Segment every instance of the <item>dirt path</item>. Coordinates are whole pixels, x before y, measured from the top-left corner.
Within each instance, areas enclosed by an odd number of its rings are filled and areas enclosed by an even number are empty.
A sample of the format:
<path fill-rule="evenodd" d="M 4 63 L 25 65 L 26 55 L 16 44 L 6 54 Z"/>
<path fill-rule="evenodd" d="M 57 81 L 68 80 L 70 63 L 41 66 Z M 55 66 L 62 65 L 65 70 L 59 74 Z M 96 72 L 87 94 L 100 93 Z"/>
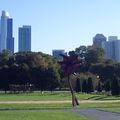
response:
<path fill-rule="evenodd" d="M 120 120 L 120 114 L 118 113 L 114 113 L 101 111 L 97 109 L 93 108 L 87 108 L 89 109 L 85 108 L 87 109 L 71 109 L 66 111 L 68 111 L 76 113 L 82 115 L 92 118 L 96 120 Z"/>
<path fill-rule="evenodd" d="M 64 101 L 60 100 L 61 101 L 54 100 L 50 100 L 46 101 L 40 100 L 42 101 L 0 101 L 0 104 L 30 104 L 34 103 L 32 104 L 37 103 L 71 103 L 71 100 L 62 100 Z M 79 103 L 109 103 L 120 102 L 120 100 L 107 100 L 103 101 L 97 100 L 80 100 Z"/>

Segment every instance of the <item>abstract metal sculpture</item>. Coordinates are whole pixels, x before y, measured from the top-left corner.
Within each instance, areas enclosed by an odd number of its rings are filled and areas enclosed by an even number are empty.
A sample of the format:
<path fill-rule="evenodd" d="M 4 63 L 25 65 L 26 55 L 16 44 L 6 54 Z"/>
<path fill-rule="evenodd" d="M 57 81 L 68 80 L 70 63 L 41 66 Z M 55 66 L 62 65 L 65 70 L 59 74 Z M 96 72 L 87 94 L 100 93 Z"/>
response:
<path fill-rule="evenodd" d="M 67 77 L 68 78 L 68 82 L 72 97 L 72 103 L 73 107 L 77 105 L 79 105 L 77 98 L 75 95 L 72 85 L 70 79 L 70 75 L 74 73 L 75 68 L 79 67 L 82 63 L 82 61 L 78 59 L 78 55 L 76 54 L 75 54 L 71 56 L 61 55 L 63 57 L 63 61 L 60 61 L 59 64 L 60 64 L 62 69 L 64 73 Z"/>

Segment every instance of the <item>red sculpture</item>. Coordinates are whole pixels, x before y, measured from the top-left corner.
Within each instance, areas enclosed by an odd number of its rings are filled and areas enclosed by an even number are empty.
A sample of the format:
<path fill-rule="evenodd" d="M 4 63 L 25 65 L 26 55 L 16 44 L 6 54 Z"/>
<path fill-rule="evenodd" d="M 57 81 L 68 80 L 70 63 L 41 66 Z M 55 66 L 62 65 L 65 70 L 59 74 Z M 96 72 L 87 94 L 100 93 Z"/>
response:
<path fill-rule="evenodd" d="M 75 68 L 79 67 L 82 63 L 82 61 L 78 59 L 78 55 L 76 54 L 75 54 L 71 56 L 61 55 L 63 57 L 63 61 L 60 61 L 59 64 L 60 64 L 63 71 L 66 76 L 67 74 L 68 80 L 68 82 L 72 96 L 72 103 L 73 107 L 77 105 L 79 105 L 78 101 L 76 97 L 73 89 L 72 86 L 70 79 L 70 75 L 73 73 L 74 73 Z"/>

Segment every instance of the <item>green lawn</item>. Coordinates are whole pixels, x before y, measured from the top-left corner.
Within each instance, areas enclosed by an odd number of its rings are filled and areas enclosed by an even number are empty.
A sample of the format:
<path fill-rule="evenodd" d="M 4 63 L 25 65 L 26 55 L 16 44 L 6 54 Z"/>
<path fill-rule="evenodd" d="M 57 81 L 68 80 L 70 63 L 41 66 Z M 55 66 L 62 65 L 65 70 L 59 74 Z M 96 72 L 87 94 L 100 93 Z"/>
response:
<path fill-rule="evenodd" d="M 65 93 L 61 92 L 63 93 L 53 92 L 54 93 L 48 92 L 44 92 L 44 94 L 41 94 L 41 92 L 37 92 L 33 93 L 27 93 L 13 94 L 8 93 L 10 94 L 0 94 L 0 101 L 9 101 L 7 100 L 12 101 L 28 101 L 35 100 L 33 101 L 44 100 L 67 100 L 71 99 L 71 94 L 69 92 Z"/>
<path fill-rule="evenodd" d="M 72 108 L 72 106 L 69 102 L 69 104 L 65 103 L 51 103 L 47 104 L 49 103 L 45 104 L 38 104 L 34 103 L 32 104 L 0 104 L 0 109 L 23 109 L 21 110 L 26 109 L 39 108 Z"/>
<path fill-rule="evenodd" d="M 102 108 L 101 110 L 105 111 L 112 112 L 120 113 L 120 108 L 116 108 L 112 107 L 114 108 Z"/>
<path fill-rule="evenodd" d="M 107 108 L 116 107 L 120 107 L 120 102 L 116 102 L 106 103 L 102 102 L 104 103 L 84 103 L 80 104 L 80 106 L 78 107 L 85 108 Z"/>
<path fill-rule="evenodd" d="M 94 120 L 83 116 L 78 115 L 73 113 L 67 112 L 61 109 L 53 109 L 56 108 L 72 108 L 72 107 L 71 103 L 31 103 L 30 104 L 24 103 L 25 104 L 21 103 L 3 103 L 5 104 L 0 104 L 0 120 Z M 9 93 L 7 94 L 0 93 L 0 101 L 35 101 L 44 100 L 42 101 L 51 100 L 71 100 L 71 96 L 70 92 L 52 92 L 54 93 L 48 92 L 44 92 L 44 94 L 42 94 L 39 92 L 33 92 L 35 93 L 30 93 L 12 94 Z M 86 108 L 93 107 L 100 108 L 105 110 L 112 111 L 111 107 L 120 107 L 120 102 L 106 103 L 99 103 L 93 102 L 95 103 L 80 103 L 80 105 L 76 107 L 79 108 Z M 80 94 L 76 94 L 78 99 L 81 100 L 96 100 L 94 101 L 101 100 L 116 100 L 120 99 L 120 96 L 116 97 L 104 95 L 92 94 L 84 94 L 78 93 Z M 51 110 L 41 110 L 41 108 L 54 108 Z M 116 113 L 120 111 L 120 109 L 116 109 Z M 115 108 L 114 111 L 115 113 Z"/>
<path fill-rule="evenodd" d="M 92 120 L 94 119 L 87 118 L 83 116 L 78 115 L 76 114 L 63 111 L 49 110 L 50 111 L 46 110 L 40 111 L 34 111 L 30 110 L 28 111 L 0 111 L 0 120 Z"/>
<path fill-rule="evenodd" d="M 2 110 L 7 109 L 15 109 L 28 110 L 34 108 L 36 109 L 41 108 L 72 108 L 72 104 L 70 103 L 47 103 L 43 104 L 34 103 L 30 104 L 0 104 L 0 109 L 4 109 Z M 113 103 L 80 103 L 80 105 L 75 108 L 107 108 L 116 107 L 120 107 L 120 102 L 115 102 Z"/>
<path fill-rule="evenodd" d="M 40 108 L 72 108 L 72 107 L 71 103 L 32 103 L 28 104 L 24 103 L 25 104 L 15 103 L 3 103 L 5 104 L 0 104 L 0 120 L 92 120 L 92 119 L 84 117 L 85 116 L 80 116 L 76 114 L 58 110 L 52 109 L 54 110 L 40 110 Z M 0 93 L 0 101 L 35 101 L 44 100 L 42 101 L 49 100 L 71 100 L 71 94 L 68 92 L 56 92 L 50 93 L 52 92 L 44 92 L 44 94 L 41 94 L 40 92 L 36 92 L 34 93 L 30 93 L 12 94 L 6 94 Z M 103 103 L 95 102 L 93 103 L 80 103 L 80 105 L 76 107 L 79 108 L 86 108 L 93 107 L 100 108 L 104 110 L 112 111 L 112 107 L 117 108 L 115 107 L 120 107 L 120 102 Z M 83 94 L 78 93 L 80 94 L 76 94 L 79 100 L 96 100 L 94 101 L 101 100 L 119 100 L 120 98 L 120 96 L 114 97 L 116 96 L 112 96 L 93 94 Z M 120 109 L 114 109 L 114 112 L 119 112 L 120 110 Z"/>
<path fill-rule="evenodd" d="M 34 100 L 32 101 L 47 100 L 71 100 L 71 96 L 70 92 L 52 92 L 54 93 L 48 92 L 44 92 L 44 94 L 41 94 L 41 92 L 37 92 L 33 93 L 28 93 L 12 94 L 6 94 L 0 93 L 0 101 L 29 101 Z M 78 93 L 80 94 L 76 94 L 77 98 L 80 100 L 115 100 L 120 99 L 120 96 L 114 97 L 116 96 L 111 96 L 96 94 L 88 94 Z"/>
<path fill-rule="evenodd" d="M 48 92 L 44 92 L 44 94 L 41 94 L 41 92 L 36 92 L 32 93 L 28 93 L 14 94 L 6 94 L 0 93 L 0 101 L 31 101 L 31 100 L 35 101 L 44 100 L 42 101 L 51 100 L 71 100 L 71 94 L 68 92 L 52 92 L 54 93 Z M 21 109 L 38 108 L 70 108 L 72 107 L 71 103 L 43 103 L 45 104 L 40 103 L 24 104 L 11 104 L 3 103 L 5 104 L 0 104 L 0 109 Z M 94 94 L 84 94 L 78 93 L 80 94 L 76 94 L 79 100 L 104 100 L 102 101 L 107 100 L 109 100 L 120 99 L 120 96 L 117 97 L 113 96 L 102 95 Z M 104 108 L 108 107 L 110 108 L 111 107 L 117 107 L 119 106 L 120 108 L 120 102 L 106 103 L 99 103 L 93 102 L 95 103 L 79 103 L 81 104 L 77 107 L 83 108 L 90 107 L 103 107 L 101 108 L 106 107 Z"/>

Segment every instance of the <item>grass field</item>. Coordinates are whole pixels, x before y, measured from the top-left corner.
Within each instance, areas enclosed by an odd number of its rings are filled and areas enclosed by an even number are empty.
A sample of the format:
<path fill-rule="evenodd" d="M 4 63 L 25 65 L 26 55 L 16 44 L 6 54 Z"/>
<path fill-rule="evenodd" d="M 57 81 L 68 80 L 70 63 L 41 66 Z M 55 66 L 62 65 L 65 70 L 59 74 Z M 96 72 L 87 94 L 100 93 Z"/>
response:
<path fill-rule="evenodd" d="M 71 100 L 71 94 L 68 92 L 52 92 L 54 93 L 48 92 L 44 92 L 44 94 L 41 94 L 41 92 L 37 92 L 33 93 L 29 93 L 13 94 L 5 94 L 1 93 L 0 96 L 0 102 L 4 101 L 8 102 L 6 101 L 48 101 L 51 100 L 49 101 L 59 100 L 57 101 L 64 100 L 62 101 L 67 100 Z M 111 96 L 96 94 L 84 94 L 78 93 L 80 94 L 76 94 L 78 98 L 78 100 L 90 100 L 94 100 L 95 102 L 90 103 L 88 102 L 83 103 L 80 101 L 80 106 L 79 104 L 78 108 L 95 107 L 104 107 L 104 108 L 108 107 L 108 108 L 112 107 L 116 107 L 120 106 L 120 102 L 100 103 L 96 101 L 100 100 L 102 101 L 109 100 L 119 100 L 120 98 L 120 96 Z M 72 106 L 70 102 L 68 103 L 62 102 L 64 103 L 31 103 L 27 104 L 23 103 L 25 104 L 16 103 L 12 104 L 8 103 L 0 104 L 0 109 L 23 109 L 40 108 L 72 108 Z"/>
<path fill-rule="evenodd" d="M 100 110 L 111 112 L 120 113 L 120 108 L 103 108 Z"/>
<path fill-rule="evenodd" d="M 72 108 L 72 107 L 71 103 L 30 103 L 9 103 L 9 101 L 50 101 L 48 100 L 52 101 L 59 100 L 57 101 L 71 100 L 71 94 L 68 92 L 52 92 L 54 93 L 48 92 L 44 92 L 44 94 L 41 94 L 40 92 L 36 92 L 34 93 L 30 93 L 12 94 L 6 94 L 0 93 L 0 102 L 4 101 L 7 102 L 8 100 L 8 103 L 0 103 L 0 120 L 92 120 L 92 119 L 84 117 L 85 116 L 79 116 L 79 115 L 63 111 L 67 108 Z M 111 111 L 112 111 L 111 107 L 117 108 L 115 107 L 120 107 L 120 102 L 115 102 L 105 103 L 106 100 L 119 100 L 120 98 L 120 96 L 111 96 L 96 94 L 83 94 L 78 93 L 80 94 L 76 94 L 78 99 L 81 100 L 92 100 L 96 101 L 91 103 L 87 102 L 80 102 L 80 105 L 75 108 L 87 108 L 92 107 L 101 108 L 102 110 Z M 120 111 L 120 109 L 116 109 L 116 113 Z M 104 101 L 101 103 L 98 100 Z M 60 107 L 61 108 L 63 109 L 60 110 Z M 49 110 L 46 109 L 50 108 L 49 109 Z M 58 109 L 56 109 L 57 107 Z M 51 108 L 53 109 L 50 109 Z"/>
<path fill-rule="evenodd" d="M 32 103 L 34 104 L 0 104 L 0 110 L 9 109 L 19 109 L 23 110 L 26 109 L 24 110 L 29 109 L 27 110 L 31 109 L 46 108 L 72 108 L 72 107 L 71 103 L 52 103 L 42 104 L 38 104 Z M 75 108 L 109 108 L 116 107 L 120 107 L 120 102 L 116 102 L 112 103 L 82 103 L 78 106 Z"/>
<path fill-rule="evenodd" d="M 76 115 L 76 114 L 63 111 L 54 110 L 46 111 L 48 110 L 41 111 L 37 111 L 33 110 L 35 111 L 28 110 L 30 111 L 26 111 L 22 110 L 24 111 L 0 111 L 0 120 L 92 120 L 92 119 L 84 117 L 85 116 Z"/>
<path fill-rule="evenodd" d="M 41 94 L 41 92 L 37 92 L 33 93 L 28 93 L 12 94 L 9 93 L 9 94 L 0 93 L 0 101 L 30 101 L 34 100 L 32 101 L 47 100 L 71 100 L 71 93 L 69 92 L 52 92 L 54 93 L 48 92 L 44 92 L 44 94 Z M 116 100 L 120 99 L 120 96 L 111 96 L 96 94 L 89 94 L 80 93 L 76 94 L 76 95 L 79 100 Z"/>

